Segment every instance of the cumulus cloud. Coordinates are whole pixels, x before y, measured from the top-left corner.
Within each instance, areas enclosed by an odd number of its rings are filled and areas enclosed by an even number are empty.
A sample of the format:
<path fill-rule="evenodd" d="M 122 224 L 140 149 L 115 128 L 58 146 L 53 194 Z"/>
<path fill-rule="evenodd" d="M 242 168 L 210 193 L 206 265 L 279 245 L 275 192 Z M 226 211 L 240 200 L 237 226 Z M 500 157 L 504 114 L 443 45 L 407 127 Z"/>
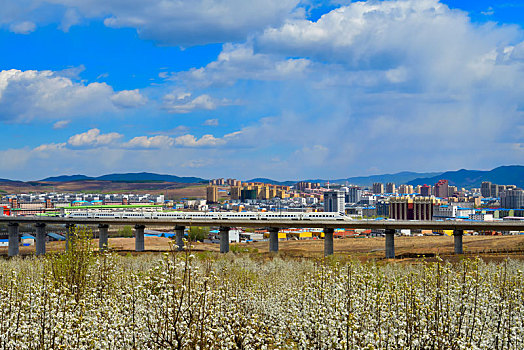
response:
<path fill-rule="evenodd" d="M 120 134 L 115 132 L 105 134 L 101 134 L 99 129 L 95 128 L 89 130 L 86 132 L 74 135 L 69 138 L 67 144 L 71 146 L 80 148 L 85 147 L 94 147 L 107 146 L 113 143 L 124 136 Z"/>
<path fill-rule="evenodd" d="M 24 21 L 22 22 L 17 22 L 13 23 L 9 26 L 9 30 L 14 33 L 19 34 L 28 34 L 36 30 L 36 24 L 30 21 Z"/>
<path fill-rule="evenodd" d="M 171 113 L 184 114 L 192 112 L 194 110 L 213 110 L 221 106 L 226 106 L 231 104 L 230 100 L 224 99 L 216 99 L 206 94 L 202 94 L 194 98 L 193 99 L 190 93 L 181 93 L 177 94 L 166 94 L 163 98 L 164 102 L 163 107 L 166 110 Z"/>
<path fill-rule="evenodd" d="M 43 144 L 32 150 L 39 152 L 44 152 L 66 148 L 81 150 L 95 149 L 104 147 L 128 149 L 142 149 L 140 150 L 155 149 L 190 148 L 211 148 L 224 146 L 238 138 L 242 131 L 239 131 L 227 134 L 222 137 L 216 137 L 210 134 L 206 134 L 199 138 L 191 134 L 186 134 L 176 137 L 172 137 L 167 135 L 141 136 L 134 137 L 125 142 L 120 142 L 124 135 L 114 132 L 103 134 L 96 127 L 85 132 L 71 136 L 67 142 Z"/>
<path fill-rule="evenodd" d="M 219 146 L 224 145 L 226 141 L 220 138 L 216 138 L 212 135 L 208 134 L 204 135 L 199 139 L 193 135 L 188 134 L 178 137 L 174 140 L 176 145 L 186 147 L 204 147 L 208 146 L 210 147 L 215 146 Z"/>
<path fill-rule="evenodd" d="M 243 111 L 235 115 L 224 115 L 220 120 L 222 125 L 244 125 L 242 131 L 228 136 L 189 134 L 186 130 L 166 133 L 162 140 L 158 132 L 111 145 L 123 152 L 157 152 L 170 157 L 180 149 L 198 159 L 217 157 L 217 149 L 226 158 L 233 176 L 248 173 L 283 178 L 301 173 L 308 177 L 358 175 L 365 171 L 437 170 L 487 167 L 524 161 L 522 134 L 524 90 L 524 46 L 521 29 L 516 26 L 472 23 L 467 13 L 452 9 L 437 0 L 397 0 L 399 1 L 337 2 L 345 3 L 314 21 L 292 16 L 255 30 L 247 41 L 223 44 L 222 51 L 214 62 L 183 72 L 161 74 L 176 88 L 199 92 L 164 94 L 163 106 L 168 112 L 181 114 L 199 110 L 213 110 L 238 100 L 242 101 Z M 108 25 L 133 27 L 143 31 L 139 35 L 160 39 L 170 21 L 159 21 L 154 35 L 145 30 L 151 23 L 141 21 L 151 13 L 135 17 L 136 22 L 131 24 L 131 9 L 125 16 L 106 11 L 109 15 Z M 116 107 L 112 97 L 116 93 L 110 88 L 103 95 L 104 111 Z M 2 83 L 0 78 L 0 118 L 6 119 Z M 87 11 L 87 6 L 77 9 L 84 16 L 100 16 L 99 10 Z M 87 85 L 72 81 L 73 89 L 86 90 Z M 194 164 L 183 157 L 177 164 Z M 203 38 L 193 37 L 186 42 L 200 42 Z M 176 34 L 165 42 L 179 42 Z M 67 145 L 60 152 L 71 152 L 71 146 Z M 85 103 L 87 110 L 98 104 Z M 151 11 L 159 4 L 154 0 Z M 34 102 L 23 103 L 33 107 Z"/>
<path fill-rule="evenodd" d="M 174 139 L 171 137 L 163 135 L 159 135 L 150 137 L 144 136 L 135 137 L 128 142 L 124 143 L 123 147 L 127 148 L 131 148 L 148 149 L 152 148 L 156 149 L 161 148 L 168 148 L 172 147 L 174 143 Z"/>
<path fill-rule="evenodd" d="M 303 58 L 288 58 L 266 53 L 256 53 L 252 42 L 248 42 L 241 44 L 225 44 L 216 61 L 210 63 L 204 67 L 192 69 L 186 72 L 182 72 L 174 74 L 169 78 L 172 80 L 181 80 L 191 85 L 202 86 L 209 86 L 213 84 L 231 85 L 240 80 L 279 81 L 286 81 L 305 78 L 308 72 L 311 72 L 309 59 Z"/>
<path fill-rule="evenodd" d="M 51 71 L 20 70 L 12 69 L 0 71 L 0 121 L 29 121 L 35 118 L 44 118 L 55 119 L 63 117 L 82 116 L 110 111 L 114 111 L 115 107 L 128 108 L 140 106 L 145 100 L 137 90 L 115 92 L 109 84 L 96 82 L 88 84 L 75 81 L 71 78 Z"/>
<path fill-rule="evenodd" d="M 146 102 L 146 98 L 142 95 L 140 93 L 138 89 L 133 90 L 126 90 L 120 91 L 115 94 L 111 97 L 112 102 L 118 107 L 123 108 L 135 108 L 144 105 Z"/>
<path fill-rule="evenodd" d="M 291 16 L 303 15 L 301 10 L 297 11 L 298 0 L 256 0 L 247 2 L 242 0 L 228 0 L 224 1 L 212 0 L 197 0 L 188 2 L 171 0 L 156 0 L 145 2 L 136 0 L 128 2 L 94 0 L 89 2 L 79 1 L 61 0 L 70 4 L 74 3 L 78 9 L 88 16 L 110 13 L 110 17 L 106 18 L 104 22 L 106 26 L 118 28 L 125 27 L 135 28 L 143 38 L 155 40 L 170 44 L 186 46 L 242 40 L 251 34 L 261 30 L 270 25 L 277 25 Z"/>
<path fill-rule="evenodd" d="M 61 29 L 67 32 L 71 26 L 81 22 L 83 18 L 103 19 L 106 26 L 116 28 L 134 28 L 142 38 L 155 40 L 167 44 L 188 46 L 241 40 L 270 26 L 276 26 L 291 17 L 304 17 L 304 11 L 299 5 L 300 0 L 253 0 L 248 2 L 243 0 L 197 0 L 189 1 L 167 0 L 153 0 L 145 2 L 138 0 L 121 1 L 115 0 L 22 0 L 18 1 L 8 1 L 3 7 L 4 16 L 0 20 L 9 23 L 14 18 L 35 19 L 42 23 L 59 22 Z"/>
<path fill-rule="evenodd" d="M 34 148 L 34 151 L 39 152 L 44 152 L 51 151 L 60 150 L 66 147 L 67 145 L 67 143 L 51 143 L 47 144 L 43 144 L 39 146 Z"/>

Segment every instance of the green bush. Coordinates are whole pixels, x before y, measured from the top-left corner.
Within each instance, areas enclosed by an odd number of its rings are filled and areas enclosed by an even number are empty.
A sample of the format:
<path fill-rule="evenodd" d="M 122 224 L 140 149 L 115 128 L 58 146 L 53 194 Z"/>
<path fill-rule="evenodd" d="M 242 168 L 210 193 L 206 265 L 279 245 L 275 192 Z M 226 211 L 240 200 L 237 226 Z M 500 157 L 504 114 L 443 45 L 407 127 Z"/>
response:
<path fill-rule="evenodd" d="M 119 229 L 118 234 L 121 238 L 122 237 L 130 238 L 134 236 L 132 227 L 128 225 L 125 225 Z"/>
<path fill-rule="evenodd" d="M 208 238 L 209 234 L 209 227 L 205 227 L 191 226 L 189 230 L 189 237 L 190 241 L 202 241 L 207 238 Z"/>
<path fill-rule="evenodd" d="M 66 245 L 66 252 L 50 256 L 51 269 L 54 285 L 58 287 L 61 291 L 73 297 L 77 301 L 82 297 L 88 283 L 88 272 L 94 261 L 93 247 L 90 238 L 92 234 L 88 228 L 84 227 L 75 227 L 70 231 Z"/>

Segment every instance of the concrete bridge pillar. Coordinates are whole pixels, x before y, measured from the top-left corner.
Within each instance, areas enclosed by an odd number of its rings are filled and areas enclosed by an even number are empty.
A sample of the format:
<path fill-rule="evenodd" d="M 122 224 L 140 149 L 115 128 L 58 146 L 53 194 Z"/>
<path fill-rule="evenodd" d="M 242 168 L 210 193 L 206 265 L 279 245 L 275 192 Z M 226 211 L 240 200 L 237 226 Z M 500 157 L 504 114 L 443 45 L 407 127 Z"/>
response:
<path fill-rule="evenodd" d="M 140 252 L 144 251 L 145 249 L 144 236 L 145 225 L 137 225 L 139 224 L 135 225 L 135 251 Z"/>
<path fill-rule="evenodd" d="M 15 256 L 19 254 L 19 223 L 14 223 L 12 222 L 8 224 L 8 256 Z"/>
<path fill-rule="evenodd" d="M 463 236 L 464 230 L 454 230 L 453 234 L 454 236 L 454 253 L 457 254 L 463 254 Z"/>
<path fill-rule="evenodd" d="M 70 241 L 75 231 L 76 225 L 77 224 L 69 223 L 67 224 L 66 225 L 66 241 L 65 245 L 66 251 L 68 251 L 70 247 Z"/>
<path fill-rule="evenodd" d="M 393 229 L 386 229 L 385 232 L 385 238 L 386 236 L 385 243 L 385 256 L 388 260 L 389 259 L 395 258 L 395 251 L 394 242 L 395 230 Z"/>
<path fill-rule="evenodd" d="M 99 251 L 107 250 L 108 248 L 108 233 L 109 225 L 107 224 L 100 224 L 98 225 L 99 231 Z"/>
<path fill-rule="evenodd" d="M 220 241 L 220 253 L 228 253 L 229 251 L 229 232 L 230 228 L 228 227 L 220 227 L 219 231 Z"/>
<path fill-rule="evenodd" d="M 36 230 L 35 255 L 36 254 L 37 256 L 46 254 L 46 224 L 44 223 L 37 223 L 35 224 Z"/>
<path fill-rule="evenodd" d="M 184 242 L 183 240 L 184 236 L 185 226 L 181 226 L 177 225 L 174 230 L 175 230 L 175 239 L 178 251 L 182 251 L 184 248 Z"/>
<path fill-rule="evenodd" d="M 269 252 L 278 252 L 279 248 L 279 242 L 278 238 L 279 228 L 275 227 L 270 227 L 269 230 L 269 236 L 270 234 L 269 241 Z"/>
<path fill-rule="evenodd" d="M 333 255 L 334 251 L 333 239 L 334 229 L 332 228 L 325 228 L 324 231 L 324 256 L 326 256 Z"/>

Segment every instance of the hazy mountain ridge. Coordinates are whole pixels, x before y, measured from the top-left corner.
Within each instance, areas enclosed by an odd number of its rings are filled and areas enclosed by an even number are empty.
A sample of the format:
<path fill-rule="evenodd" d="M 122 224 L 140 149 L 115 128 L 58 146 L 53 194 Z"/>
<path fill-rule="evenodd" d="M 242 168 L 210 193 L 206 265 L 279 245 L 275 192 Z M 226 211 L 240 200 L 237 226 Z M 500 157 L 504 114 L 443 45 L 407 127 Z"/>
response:
<path fill-rule="evenodd" d="M 385 183 L 391 182 L 397 184 L 404 184 L 417 178 L 438 176 L 443 173 L 439 172 L 435 172 L 421 173 L 404 171 L 399 173 L 364 176 L 356 177 L 352 177 L 345 179 L 333 180 L 334 183 L 349 182 L 347 183 L 354 184 L 364 186 L 371 186 L 374 182 Z"/>
<path fill-rule="evenodd" d="M 407 183 L 414 186 L 426 184 L 433 185 L 440 179 L 447 179 L 450 185 L 456 186 L 460 188 L 464 187 L 465 188 L 480 187 L 483 181 L 489 181 L 501 185 L 515 185 L 520 188 L 524 187 L 524 166 L 516 165 L 509 166 L 502 166 L 488 171 L 472 170 L 461 169 L 457 171 L 449 171 L 433 177 L 419 178 L 413 180 Z"/>
<path fill-rule="evenodd" d="M 451 185 L 468 188 L 475 187 L 480 187 L 482 181 L 490 181 L 501 185 L 508 184 L 513 184 L 519 187 L 524 187 L 524 166 L 518 165 L 511 165 L 509 166 L 503 166 L 487 171 L 461 169 L 456 171 L 449 171 L 441 173 L 434 172 L 430 173 L 402 172 L 391 174 L 351 177 L 344 179 L 328 180 L 332 183 L 347 183 L 363 186 L 370 186 L 375 182 L 379 182 L 383 183 L 392 182 L 398 185 L 405 183 L 413 185 L 434 184 L 441 179 L 448 179 Z M 120 173 L 108 174 L 96 177 L 91 177 L 79 174 L 73 175 L 64 175 L 45 178 L 38 182 L 79 182 L 83 181 L 134 182 L 168 182 L 190 184 L 206 183 L 208 180 L 197 177 L 181 177 L 173 175 L 160 174 L 145 172 L 138 173 Z M 278 181 L 266 178 L 254 178 L 246 182 L 261 182 L 270 184 L 290 186 L 300 181 Z M 0 179 L 0 182 L 9 183 L 13 184 L 18 183 L 23 184 L 34 183 L 35 181 L 24 182 L 16 180 Z M 303 181 L 324 183 L 328 181 L 324 179 L 303 180 Z"/>
<path fill-rule="evenodd" d="M 342 179 L 329 180 L 323 179 L 316 179 L 300 180 L 303 181 L 317 183 L 324 183 L 328 181 L 331 183 L 340 183 L 344 184 L 347 182 L 350 184 L 362 186 L 370 186 L 375 182 L 387 183 L 392 182 L 398 184 L 402 184 L 417 178 L 435 176 L 441 174 L 440 172 L 421 173 L 404 171 L 406 172 L 402 172 L 391 174 L 386 174 L 365 176 L 353 177 Z M 278 185 L 285 185 L 290 186 L 301 181 L 280 181 L 264 178 L 254 178 L 245 182 L 260 182 Z"/>
<path fill-rule="evenodd" d="M 208 181 L 197 177 L 181 177 L 170 175 L 142 172 L 139 173 L 122 173 L 108 174 L 96 177 L 90 177 L 83 175 L 65 175 L 47 178 L 39 181 L 65 182 L 74 181 L 101 181 L 124 182 L 131 182 L 135 181 L 139 182 L 150 181 L 175 182 L 180 183 L 199 183 Z"/>

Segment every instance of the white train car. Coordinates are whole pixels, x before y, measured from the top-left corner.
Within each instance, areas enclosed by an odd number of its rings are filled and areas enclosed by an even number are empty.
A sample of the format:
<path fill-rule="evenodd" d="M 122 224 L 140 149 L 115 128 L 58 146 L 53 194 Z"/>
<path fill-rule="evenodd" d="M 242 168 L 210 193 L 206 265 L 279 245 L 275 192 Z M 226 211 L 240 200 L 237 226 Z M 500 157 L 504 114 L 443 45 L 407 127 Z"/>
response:
<path fill-rule="evenodd" d="M 87 211 L 83 212 L 75 212 L 66 214 L 65 217 L 73 218 L 112 219 L 154 219 L 209 220 L 269 220 L 328 220 L 351 220 L 351 218 L 342 215 L 336 212 L 313 212 L 309 213 L 295 212 L 202 212 L 148 212 L 126 211 L 117 212 L 97 211 Z"/>

